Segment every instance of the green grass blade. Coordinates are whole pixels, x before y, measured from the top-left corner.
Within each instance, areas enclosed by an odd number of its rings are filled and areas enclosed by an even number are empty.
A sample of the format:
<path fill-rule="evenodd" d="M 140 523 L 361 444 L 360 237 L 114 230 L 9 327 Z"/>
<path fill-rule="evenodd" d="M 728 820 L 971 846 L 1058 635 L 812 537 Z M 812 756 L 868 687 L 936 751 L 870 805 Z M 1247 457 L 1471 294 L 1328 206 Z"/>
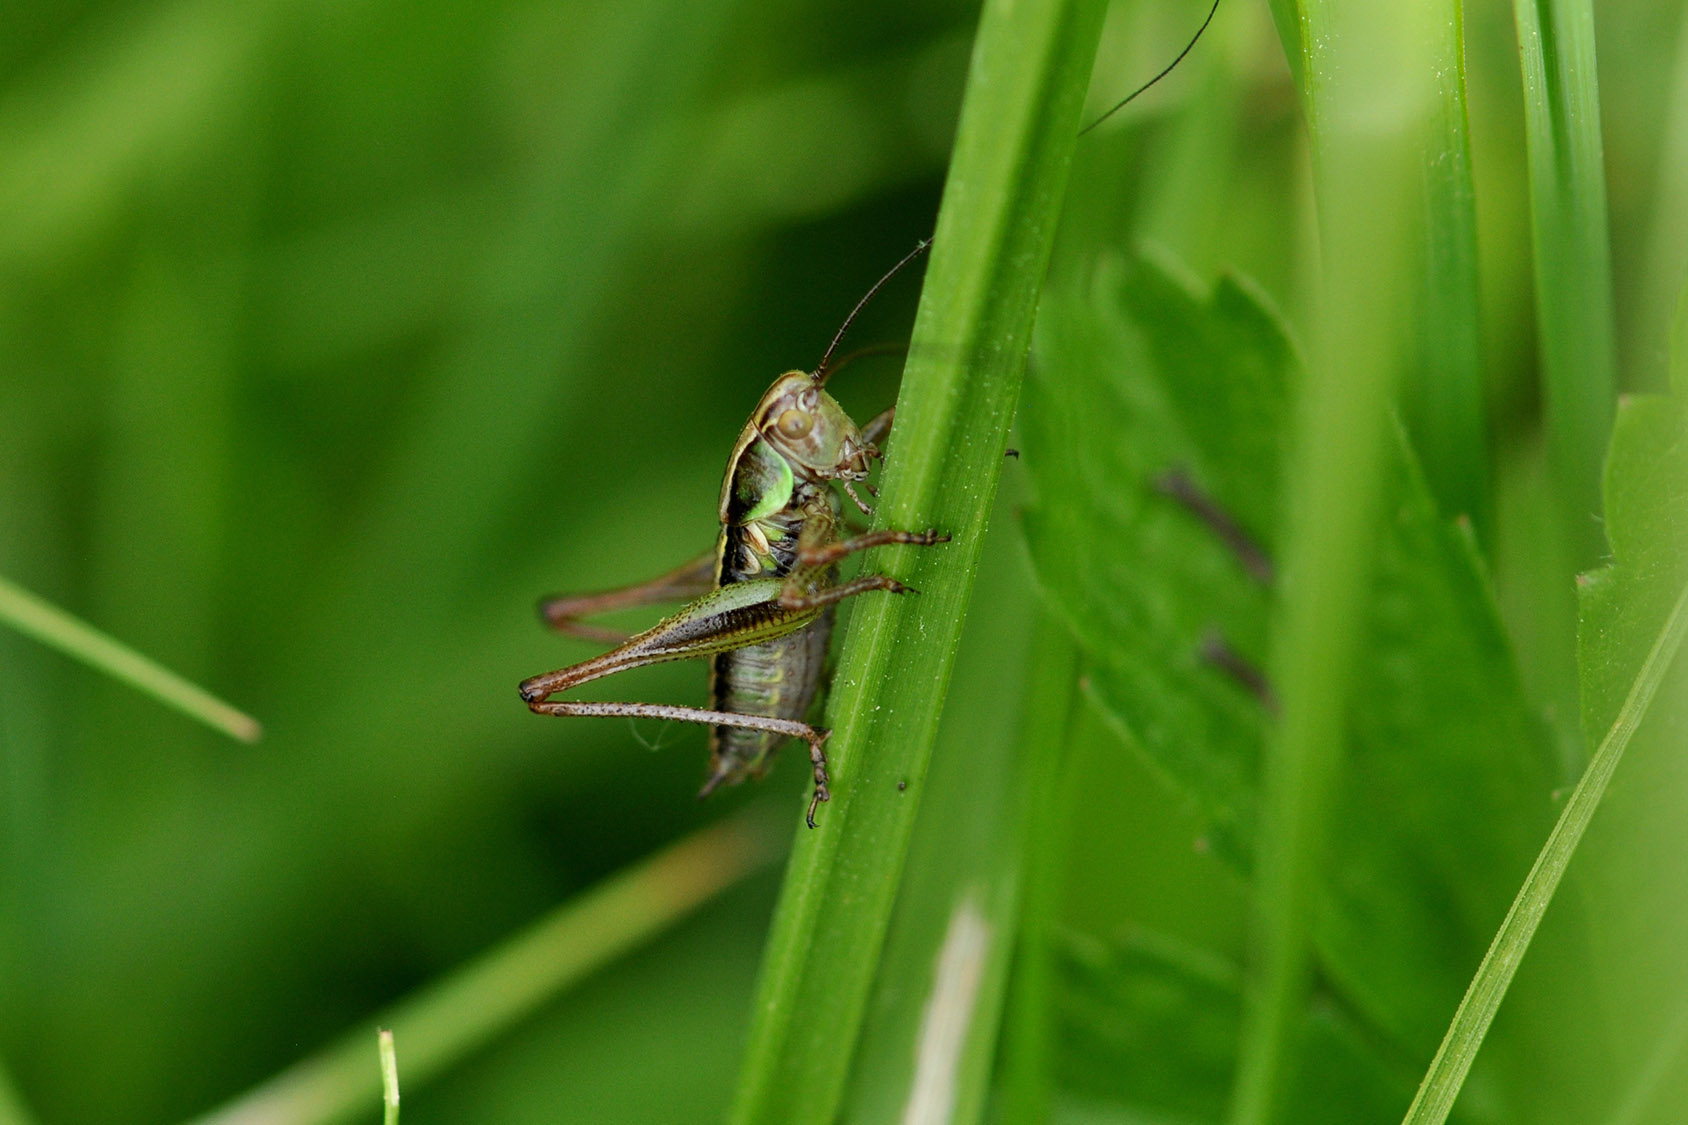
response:
<path fill-rule="evenodd" d="M 1314 362 L 1300 396 L 1287 493 L 1289 532 L 1281 569 L 1287 580 L 1272 642 L 1272 674 L 1282 702 L 1281 721 L 1265 763 L 1251 936 L 1257 969 L 1250 985 L 1231 1120 L 1239 1125 L 1271 1122 L 1294 1073 L 1294 1035 L 1302 1017 L 1309 972 L 1310 929 L 1324 867 L 1324 839 L 1330 792 L 1340 759 L 1348 685 L 1373 564 L 1371 546 L 1381 492 L 1387 406 L 1408 335 L 1401 308 L 1413 291 L 1410 206 L 1420 173 L 1423 129 L 1435 103 L 1432 80 L 1403 45 L 1427 42 L 1430 16 L 1420 8 L 1312 0 L 1302 10 L 1304 41 L 1311 44 L 1304 90 L 1310 119 L 1324 270 Z"/>
<path fill-rule="evenodd" d="M 1646 239 L 1647 251 L 1642 278 L 1642 288 L 1632 334 L 1640 339 L 1630 344 L 1630 359 L 1642 372 L 1636 384 L 1651 389 L 1661 381 L 1656 371 L 1669 353 L 1683 363 L 1683 349 L 1668 350 L 1672 311 L 1684 281 L 1688 279 L 1688 18 L 1681 20 L 1658 162 L 1659 171 L 1652 204 L 1652 217 Z"/>
<path fill-rule="evenodd" d="M 1425 8 L 1429 18 L 1414 61 L 1435 81 L 1436 101 L 1422 128 L 1424 256 L 1417 296 L 1419 358 L 1402 392 L 1402 403 L 1424 471 L 1444 513 L 1471 515 L 1482 540 L 1488 541 L 1491 511 L 1479 310 L 1475 189 L 1472 176 L 1469 116 L 1467 111 L 1463 0 L 1438 0 Z M 1317 96 L 1318 70 L 1305 70 L 1307 27 L 1301 12 L 1318 13 L 1326 6 L 1316 1 L 1298 6 L 1291 0 L 1273 0 L 1272 11 L 1293 72 L 1311 115 L 1328 99 Z"/>
<path fill-rule="evenodd" d="M 1063 815 L 1071 805 L 1062 776 L 1077 693 L 1079 663 L 1076 642 L 1051 611 L 1041 612 L 1033 642 L 1033 662 L 1028 676 L 1020 742 L 1027 766 L 1020 921 L 1008 1014 L 1004 1029 L 1002 1095 L 997 1118 L 1004 1121 L 1042 1121 L 1049 1120 L 1054 1073 L 1054 977 L 1052 937 L 1063 896 L 1062 871 L 1067 854 L 1068 826 Z"/>
<path fill-rule="evenodd" d="M 703 830 L 616 875 L 569 902 L 495 950 L 350 1033 L 322 1053 L 297 1064 L 257 1088 L 199 1120 L 205 1125 L 305 1125 L 346 1120 L 365 1114 L 381 1091 L 381 1079 L 368 1063 L 369 1032 L 379 1025 L 406 1043 L 406 1080 L 414 1089 L 528 1015 L 556 993 L 685 916 L 776 857 L 776 836 L 764 814 L 741 814 Z"/>
<path fill-rule="evenodd" d="M 1477 259 L 1476 209 L 1466 82 L 1463 0 L 1437 0 L 1426 7 L 1425 33 L 1412 51 L 1415 64 L 1435 82 L 1435 104 L 1422 124 L 1422 198 L 1414 207 L 1424 215 L 1422 262 L 1416 296 L 1418 356 L 1402 392 L 1402 405 L 1423 469 L 1444 513 L 1471 516 L 1481 540 L 1488 543 L 1492 523 Z M 1272 9 L 1285 50 L 1311 118 L 1328 99 L 1314 89 L 1322 75 L 1303 66 L 1309 34 L 1302 12 L 1320 13 L 1325 4 L 1273 0 Z"/>
<path fill-rule="evenodd" d="M 1518 894 L 1470 986 L 1404 1120 L 1407 1125 L 1435 1125 L 1446 1120 L 1478 1050 L 1552 898 L 1630 740 L 1688 634 L 1688 586 L 1684 588 L 1645 661 L 1617 717 L 1590 762 Z"/>
<path fill-rule="evenodd" d="M 1304 39 L 1299 0 L 1268 0 L 1272 17 L 1285 51 L 1285 55 L 1293 78 L 1298 88 L 1305 90 L 1307 63 L 1307 49 Z"/>
<path fill-rule="evenodd" d="M 130 685 L 153 698 L 241 741 L 254 742 L 263 731 L 258 721 L 109 636 L 8 581 L 0 577 L 0 620 L 38 641 Z"/>
<path fill-rule="evenodd" d="M 1481 541 L 1489 542 L 1492 534 L 1484 376 L 1480 341 L 1476 211 L 1466 90 L 1463 0 L 1437 0 L 1425 54 L 1418 62 L 1436 78 L 1436 105 L 1427 123 L 1423 154 L 1426 232 L 1418 324 L 1419 358 L 1403 390 L 1403 408 L 1425 475 L 1444 513 L 1471 516 Z"/>
<path fill-rule="evenodd" d="M 1601 547 L 1598 525 L 1600 474 L 1613 415 L 1616 380 L 1615 336 L 1605 174 L 1591 0 L 1514 0 L 1523 74 L 1536 284 L 1537 333 L 1540 351 L 1548 438 L 1569 545 L 1579 566 L 1594 562 Z"/>
<path fill-rule="evenodd" d="M 378 1031 L 378 1046 L 383 1098 L 383 1125 L 399 1125 L 400 1101 L 395 1044 L 392 1029 L 383 1028 Z"/>
<path fill-rule="evenodd" d="M 858 1039 L 858 1046 L 837 1121 L 867 1125 L 905 1118 L 917 1109 L 943 1110 L 950 1125 L 980 1120 L 989 1093 L 1018 921 L 1026 798 L 1037 763 L 1024 754 L 1019 721 L 1026 697 L 1003 688 L 1038 674 L 1040 655 L 1030 647 L 1035 600 L 1018 543 L 1008 534 L 986 539 L 972 597 L 992 610 L 968 615 L 944 707 L 951 720 L 942 724 L 921 793 L 921 806 Z M 1012 519 L 1023 477 L 1010 460 L 995 505 L 993 522 Z"/>
<path fill-rule="evenodd" d="M 939 527 L 955 536 L 952 544 L 918 553 L 910 548 L 879 555 L 867 565 L 906 578 L 923 593 L 915 598 L 865 600 L 858 607 L 841 657 L 831 709 L 834 793 L 817 832 L 800 831 L 770 937 L 733 1119 L 741 1123 L 829 1121 L 836 1112 L 906 851 L 1020 384 L 1033 316 L 1058 217 L 1104 8 L 1094 0 L 1048 0 L 1038 3 L 988 2 L 978 33 L 953 157 L 903 386 L 879 519 L 892 527 Z"/>

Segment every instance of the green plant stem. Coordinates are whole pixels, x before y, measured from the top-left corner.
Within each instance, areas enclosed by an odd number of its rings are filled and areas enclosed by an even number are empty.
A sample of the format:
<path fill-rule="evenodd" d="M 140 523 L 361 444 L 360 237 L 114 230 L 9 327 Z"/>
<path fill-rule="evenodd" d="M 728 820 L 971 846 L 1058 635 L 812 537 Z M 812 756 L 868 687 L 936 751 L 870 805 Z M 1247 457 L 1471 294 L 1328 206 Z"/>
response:
<path fill-rule="evenodd" d="M 1642 384 L 1650 388 L 1661 383 L 1656 368 L 1669 355 L 1683 363 L 1684 349 L 1670 347 L 1671 316 L 1688 275 L 1688 18 L 1683 18 L 1679 29 L 1677 50 L 1659 154 L 1657 183 L 1654 190 L 1641 292 L 1632 335 L 1639 338 L 1632 346 L 1633 365 L 1644 373 Z"/>
<path fill-rule="evenodd" d="M 1041 611 L 1034 638 L 1020 738 L 1026 792 L 1021 852 L 1023 863 L 1017 947 L 1003 1047 L 1002 1095 L 997 1117 L 1004 1121 L 1048 1121 L 1053 1083 L 1053 971 L 1050 935 L 1064 896 L 1062 875 L 1067 854 L 1068 826 L 1064 815 L 1068 807 L 1062 781 L 1077 692 L 1078 662 L 1076 642 L 1048 609 Z"/>
<path fill-rule="evenodd" d="M 1443 513 L 1467 516 L 1484 544 L 1492 537 L 1492 512 L 1482 358 L 1475 198 L 1464 59 L 1463 0 L 1435 0 L 1424 5 L 1426 34 L 1416 43 L 1401 44 L 1435 83 L 1435 105 L 1422 124 L 1420 163 L 1423 174 L 1413 212 L 1425 215 L 1416 306 L 1417 360 L 1402 391 L 1402 406 L 1424 471 Z M 1273 0 L 1273 14 L 1310 118 L 1324 101 L 1313 88 L 1320 76 L 1300 65 L 1308 47 L 1295 0 Z M 1301 5 L 1301 10 L 1323 8 L 1318 2 Z"/>
<path fill-rule="evenodd" d="M 1269 0 L 1269 8 L 1285 51 L 1286 60 L 1297 87 L 1306 93 L 1307 47 L 1304 36 L 1304 27 L 1299 0 Z"/>
<path fill-rule="evenodd" d="M 1523 73 L 1538 327 L 1548 440 L 1572 562 L 1579 568 L 1596 562 L 1604 546 L 1599 525 L 1601 472 L 1615 405 L 1616 355 L 1606 191 L 1591 0 L 1513 0 Z"/>
<path fill-rule="evenodd" d="M 1427 122 L 1422 151 L 1425 233 L 1417 322 L 1418 356 L 1402 392 L 1403 408 L 1419 460 L 1444 515 L 1470 517 L 1481 543 L 1492 542 L 1492 522 L 1484 377 L 1480 337 L 1476 213 L 1464 63 L 1463 0 L 1439 0 L 1427 6 L 1432 11 L 1431 32 L 1419 63 L 1435 78 L 1436 104 Z"/>
<path fill-rule="evenodd" d="M 380 1028 L 378 1032 L 378 1047 L 383 1099 L 383 1125 L 398 1125 L 400 1112 L 400 1097 L 394 1036 L 391 1028 Z"/>
<path fill-rule="evenodd" d="M 201 688 L 69 614 L 0 577 L 0 620 L 42 643 L 130 685 L 153 698 L 236 739 L 252 743 L 262 736 L 259 722 Z"/>
<path fill-rule="evenodd" d="M 896 575 L 922 591 L 918 597 L 864 600 L 854 612 L 831 701 L 833 796 L 817 832 L 799 831 L 762 969 L 750 1038 L 732 1119 L 741 1123 L 831 1121 L 836 1112 L 902 869 L 1021 381 L 1034 312 L 1057 222 L 1104 8 L 1098 0 L 988 0 L 975 44 L 957 137 L 902 389 L 879 520 L 892 527 L 940 527 L 955 541 L 920 553 L 906 547 L 876 554 L 867 567 Z"/>
<path fill-rule="evenodd" d="M 609 878 L 478 960 L 361 1026 L 321 1053 L 303 1061 L 200 1120 L 205 1125 L 308 1125 L 345 1120 L 367 1112 L 382 1085 L 368 1058 L 369 1035 L 377 1027 L 387 1027 L 406 1044 L 406 1081 L 414 1089 L 538 1008 L 545 1001 L 605 963 L 645 941 L 775 858 L 778 838 L 763 807 L 720 822 Z"/>
<path fill-rule="evenodd" d="M 1282 719 L 1265 761 L 1251 933 L 1251 972 L 1231 1118 L 1236 1125 L 1261 1125 L 1274 1120 L 1293 1077 L 1295 1033 L 1302 1020 L 1309 970 L 1311 921 L 1323 872 L 1328 800 L 1340 761 L 1348 683 L 1370 581 L 1387 407 L 1409 334 L 1403 310 L 1418 287 L 1413 275 L 1411 204 L 1418 190 L 1425 123 L 1434 111 L 1436 91 L 1407 46 L 1427 41 L 1429 12 L 1413 5 L 1375 6 L 1353 0 L 1309 0 L 1302 7 L 1301 41 L 1310 45 L 1305 88 L 1313 144 L 1315 184 L 1324 265 L 1314 361 L 1300 394 L 1286 497 L 1289 519 L 1282 606 L 1274 627 L 1271 668 L 1282 702 Z"/>
<path fill-rule="evenodd" d="M 1407 1125 L 1437 1125 L 1447 1118 L 1492 1021 L 1623 754 L 1688 633 L 1688 590 L 1685 586 L 1641 668 L 1618 715 L 1590 761 L 1521 888 L 1469 986 L 1404 1120 Z"/>

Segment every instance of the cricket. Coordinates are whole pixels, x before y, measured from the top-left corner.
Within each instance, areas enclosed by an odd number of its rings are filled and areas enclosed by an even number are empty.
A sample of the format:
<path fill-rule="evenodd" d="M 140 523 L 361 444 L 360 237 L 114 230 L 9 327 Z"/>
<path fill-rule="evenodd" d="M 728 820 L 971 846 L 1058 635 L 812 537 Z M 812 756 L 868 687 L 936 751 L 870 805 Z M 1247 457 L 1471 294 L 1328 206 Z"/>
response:
<path fill-rule="evenodd" d="M 720 530 L 713 551 L 644 583 L 591 594 L 549 597 L 540 603 L 542 619 L 559 632 L 616 645 L 598 656 L 521 682 L 520 695 L 532 711 L 540 715 L 646 717 L 708 725 L 711 772 L 698 796 L 765 774 L 774 751 L 788 739 L 802 740 L 808 747 L 814 782 L 805 822 L 813 830 L 817 807 L 831 798 L 824 744 L 831 732 L 805 721 L 822 687 L 836 605 L 845 599 L 876 590 L 899 595 L 916 592 L 886 574 L 866 573 L 840 582 L 839 561 L 867 549 L 888 544 L 936 545 L 951 538 L 941 532 L 854 528 L 845 518 L 840 490 L 866 518 L 874 512 L 856 488 L 877 495 L 868 478 L 894 422 L 894 406 L 859 427 L 825 388 L 835 352 L 857 316 L 883 286 L 931 245 L 925 239 L 871 287 L 846 318 L 814 371 L 788 370 L 767 389 L 740 433 L 727 462 L 719 503 Z M 699 658 L 710 659 L 710 707 L 702 708 L 653 703 L 582 701 L 551 698 L 588 682 L 658 662 Z M 687 604 L 651 628 L 629 637 L 583 621 L 600 613 L 676 601 Z"/>
<path fill-rule="evenodd" d="M 644 583 L 595 593 L 549 597 L 539 604 L 542 617 L 556 631 L 616 645 L 598 656 L 521 682 L 520 695 L 532 711 L 540 715 L 640 717 L 696 723 L 710 727 L 710 774 L 698 796 L 765 774 L 775 749 L 791 738 L 808 744 L 814 788 L 805 819 L 812 830 L 818 805 L 831 799 L 824 745 L 830 732 L 805 720 L 821 689 L 836 606 L 847 598 L 874 591 L 901 594 L 916 592 L 886 574 L 866 573 L 841 582 L 837 564 L 850 555 L 885 544 L 937 545 L 951 538 L 937 531 L 867 530 L 847 523 L 839 489 L 866 518 L 874 514 L 855 487 L 876 495 L 868 477 L 895 420 L 893 406 L 859 427 L 824 387 L 829 377 L 851 357 L 833 365 L 833 356 L 856 318 L 883 286 L 932 245 L 926 238 L 870 287 L 847 316 L 813 372 L 789 371 L 776 378 L 743 427 L 728 460 L 719 501 L 720 530 L 714 550 Z M 710 708 L 650 703 L 564 700 L 551 697 L 588 682 L 659 662 L 698 658 L 710 659 Z M 598 614 L 679 600 L 687 604 L 646 631 L 629 637 L 585 622 Z M 1214 1 L 1198 31 L 1171 64 L 1081 130 L 1088 133 L 1172 72 L 1200 40 L 1218 9 Z"/>

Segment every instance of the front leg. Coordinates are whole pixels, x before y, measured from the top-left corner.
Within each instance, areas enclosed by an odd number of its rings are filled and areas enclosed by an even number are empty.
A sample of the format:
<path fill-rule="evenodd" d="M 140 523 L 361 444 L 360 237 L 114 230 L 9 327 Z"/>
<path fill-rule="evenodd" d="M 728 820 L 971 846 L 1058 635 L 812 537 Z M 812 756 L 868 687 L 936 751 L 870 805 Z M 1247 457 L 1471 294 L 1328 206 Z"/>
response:
<path fill-rule="evenodd" d="M 809 568 L 828 566 L 851 554 L 874 547 L 900 544 L 928 546 L 950 541 L 951 537 L 934 529 L 918 532 L 884 529 L 867 532 L 844 540 L 828 543 L 800 544 L 798 554 L 798 566 Z"/>
<path fill-rule="evenodd" d="M 826 541 L 831 525 L 813 520 L 805 526 L 797 551 L 797 567 L 785 580 L 777 602 L 782 608 L 793 611 L 817 610 L 857 594 L 878 590 L 896 593 L 914 592 L 910 588 L 889 576 L 872 574 L 860 576 L 841 585 L 837 584 L 832 569 L 838 561 L 851 554 L 877 546 L 900 544 L 927 546 L 949 541 L 950 536 L 930 528 L 922 533 L 888 529 L 871 531 L 840 541 Z"/>
<path fill-rule="evenodd" d="M 839 585 L 822 587 L 804 591 L 800 585 L 788 585 L 779 596 L 780 607 L 794 611 L 817 611 L 853 596 L 870 591 L 881 590 L 898 594 L 918 592 L 887 575 L 871 574 L 861 576 Z"/>

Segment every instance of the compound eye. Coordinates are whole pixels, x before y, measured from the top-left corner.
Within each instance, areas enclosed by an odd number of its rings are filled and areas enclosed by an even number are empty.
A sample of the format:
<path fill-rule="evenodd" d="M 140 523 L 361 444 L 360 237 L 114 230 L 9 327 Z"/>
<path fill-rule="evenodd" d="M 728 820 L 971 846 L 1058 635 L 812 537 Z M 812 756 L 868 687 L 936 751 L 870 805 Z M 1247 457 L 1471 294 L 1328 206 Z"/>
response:
<path fill-rule="evenodd" d="M 780 436 L 788 440 L 799 440 L 807 436 L 813 428 L 814 423 L 813 416 L 807 412 L 795 409 L 788 409 L 781 413 L 775 423 L 775 427 Z"/>

